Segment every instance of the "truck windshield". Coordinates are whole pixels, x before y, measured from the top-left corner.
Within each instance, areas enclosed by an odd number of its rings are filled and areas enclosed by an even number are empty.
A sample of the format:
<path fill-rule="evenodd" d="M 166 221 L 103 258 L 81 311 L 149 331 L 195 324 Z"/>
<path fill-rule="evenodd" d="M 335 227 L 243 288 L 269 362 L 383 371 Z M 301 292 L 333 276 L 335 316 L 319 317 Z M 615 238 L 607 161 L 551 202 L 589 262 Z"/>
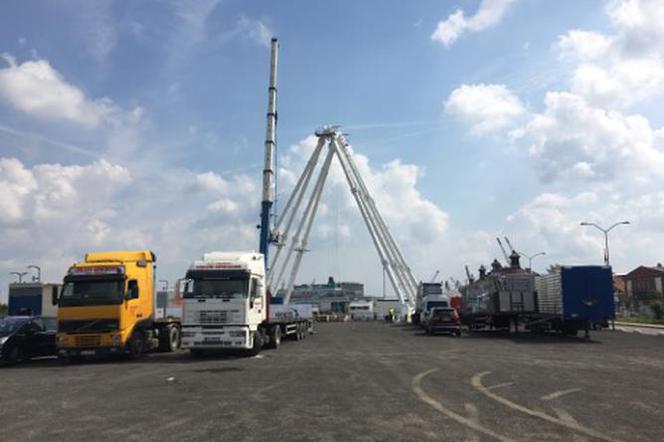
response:
<path fill-rule="evenodd" d="M 215 297 L 229 299 L 240 299 L 248 297 L 248 289 L 249 279 L 241 278 L 243 279 L 195 279 L 193 282 L 193 290 L 184 294 L 184 298 L 211 298 Z"/>
<path fill-rule="evenodd" d="M 432 301 L 427 303 L 427 310 L 429 310 L 435 307 L 448 307 L 448 302 L 446 301 Z"/>
<path fill-rule="evenodd" d="M 71 306 L 104 305 L 115 305 L 123 303 L 124 279 L 115 279 L 111 280 L 69 281 L 64 284 L 59 304 L 60 307 Z"/>

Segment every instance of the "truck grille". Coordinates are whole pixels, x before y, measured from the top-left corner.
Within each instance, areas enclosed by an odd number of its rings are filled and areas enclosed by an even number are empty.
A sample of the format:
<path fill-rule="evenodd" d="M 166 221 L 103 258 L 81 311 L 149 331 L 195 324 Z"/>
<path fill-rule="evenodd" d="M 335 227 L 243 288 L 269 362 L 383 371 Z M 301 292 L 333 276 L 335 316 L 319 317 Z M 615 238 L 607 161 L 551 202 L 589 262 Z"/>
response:
<path fill-rule="evenodd" d="M 58 323 L 58 331 L 61 333 L 67 333 L 74 334 L 79 333 L 83 334 L 115 332 L 119 330 L 119 319 L 88 319 L 86 320 L 60 320 Z"/>
<path fill-rule="evenodd" d="M 228 311 L 199 311 L 199 323 L 204 324 L 222 324 L 228 322 Z"/>
<path fill-rule="evenodd" d="M 81 335 L 75 337 L 75 343 L 76 347 L 96 347 L 100 346 L 101 342 L 101 337 L 98 335 Z"/>

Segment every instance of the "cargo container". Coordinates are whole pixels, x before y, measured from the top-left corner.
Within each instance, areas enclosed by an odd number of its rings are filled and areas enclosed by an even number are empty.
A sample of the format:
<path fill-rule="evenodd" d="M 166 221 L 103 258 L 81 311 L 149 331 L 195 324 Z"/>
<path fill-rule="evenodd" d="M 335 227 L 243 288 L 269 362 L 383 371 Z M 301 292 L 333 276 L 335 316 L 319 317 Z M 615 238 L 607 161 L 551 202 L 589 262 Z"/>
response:
<path fill-rule="evenodd" d="M 56 317 L 57 313 L 57 300 L 61 285 L 57 284 L 36 282 L 26 283 L 9 283 L 8 300 L 8 316 L 31 316 Z"/>
<path fill-rule="evenodd" d="M 534 330 L 551 329 L 574 336 L 580 330 L 588 330 L 591 324 L 615 319 L 615 308 L 613 291 L 612 270 L 610 266 L 563 266 L 548 274 L 537 277 L 536 283 L 538 298 L 538 309 L 539 317 L 525 327 Z"/>

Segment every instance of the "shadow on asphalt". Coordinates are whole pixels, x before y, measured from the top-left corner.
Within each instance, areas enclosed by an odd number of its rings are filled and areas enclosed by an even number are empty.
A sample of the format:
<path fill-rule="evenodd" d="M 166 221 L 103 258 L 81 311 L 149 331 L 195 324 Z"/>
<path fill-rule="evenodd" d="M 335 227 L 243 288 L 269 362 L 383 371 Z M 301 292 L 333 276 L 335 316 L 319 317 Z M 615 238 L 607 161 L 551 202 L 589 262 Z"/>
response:
<path fill-rule="evenodd" d="M 69 363 L 68 361 L 54 357 L 39 358 L 21 362 L 14 365 L 4 365 L 0 364 L 0 371 L 5 370 L 26 370 L 44 368 L 66 369 L 70 367 L 89 365 L 123 364 L 134 363 L 143 364 L 162 363 L 184 364 L 205 362 L 206 361 L 217 361 L 221 362 L 255 358 L 255 356 L 249 356 L 240 352 L 213 352 L 196 357 L 192 356 L 189 352 L 181 350 L 173 353 L 155 353 L 147 355 L 137 360 L 133 360 L 126 357 L 119 357 L 91 358 L 79 363 Z M 223 370 L 232 371 L 226 367 L 219 369 L 210 369 L 213 370 Z M 266 356 L 262 352 L 257 358 L 262 358 Z"/>
<path fill-rule="evenodd" d="M 453 337 L 456 339 L 461 339 L 465 340 L 472 339 L 495 339 L 510 340 L 516 343 L 527 344 L 601 344 L 602 342 L 593 339 L 593 333 L 591 332 L 590 339 L 583 338 L 583 332 L 579 332 L 579 336 L 564 336 L 554 333 L 535 333 L 524 330 L 517 333 L 505 331 L 487 330 L 470 332 L 466 329 L 464 329 L 461 337 Z M 425 336 L 432 337 L 425 333 L 425 331 L 418 326 L 410 324 L 402 324 L 393 326 L 403 332 L 410 332 L 417 336 Z M 441 333 L 433 336 L 449 336 L 451 335 Z"/>

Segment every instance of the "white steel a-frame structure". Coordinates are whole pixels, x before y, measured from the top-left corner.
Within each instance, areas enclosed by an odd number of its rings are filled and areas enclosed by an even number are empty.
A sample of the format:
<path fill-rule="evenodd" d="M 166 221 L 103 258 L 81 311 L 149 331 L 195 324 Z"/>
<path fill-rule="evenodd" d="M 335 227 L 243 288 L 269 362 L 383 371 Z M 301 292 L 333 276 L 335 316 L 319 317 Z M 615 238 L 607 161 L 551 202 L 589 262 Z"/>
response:
<path fill-rule="evenodd" d="M 289 302 L 303 255 L 307 250 L 308 240 L 324 186 L 333 158 L 337 157 L 358 207 L 377 251 L 383 267 L 400 302 L 414 309 L 417 290 L 417 283 L 398 246 L 378 210 L 355 164 L 348 142 L 337 126 L 325 126 L 316 132 L 318 139 L 317 145 L 308 161 L 271 233 L 271 242 L 277 248 L 268 271 L 267 287 L 274 294 L 279 287 L 285 287 L 284 305 Z M 312 179 L 316 174 L 318 168 L 317 176 L 304 208 L 302 204 Z M 324 158 L 322 166 L 318 167 L 322 153 Z"/>

